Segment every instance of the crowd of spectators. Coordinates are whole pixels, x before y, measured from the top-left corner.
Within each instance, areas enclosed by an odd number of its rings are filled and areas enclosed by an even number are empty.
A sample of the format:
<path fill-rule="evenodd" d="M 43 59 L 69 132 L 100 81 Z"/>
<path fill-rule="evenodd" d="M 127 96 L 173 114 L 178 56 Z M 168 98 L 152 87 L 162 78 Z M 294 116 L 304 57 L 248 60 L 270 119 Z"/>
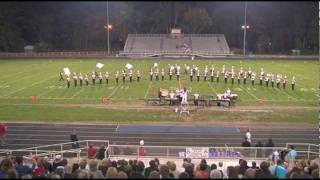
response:
<path fill-rule="evenodd" d="M 215 162 L 211 164 L 207 163 L 206 159 L 202 159 L 200 163 L 196 164 L 189 158 L 183 159 L 182 167 L 177 167 L 176 163 L 172 161 L 162 162 L 157 158 L 150 160 L 148 165 L 145 165 L 144 162 L 137 160 L 114 160 L 107 158 L 100 160 L 96 158 L 84 158 L 76 162 L 72 162 L 57 155 L 52 163 L 48 158 L 38 157 L 33 158 L 30 162 L 24 160 L 21 156 L 11 157 L 2 160 L 0 166 L 0 179 L 7 178 L 36 179 L 40 178 L 51 179 L 70 179 L 87 178 L 91 179 L 112 178 L 119 178 L 123 179 L 130 178 L 135 178 L 170 179 L 196 179 L 201 178 L 208 179 L 250 179 L 254 178 L 261 179 L 269 178 L 278 179 L 282 179 L 287 178 L 292 179 L 296 178 L 311 179 L 319 178 L 319 166 L 316 161 L 300 160 L 295 160 L 294 166 L 290 167 L 289 163 L 280 159 L 275 162 L 271 160 L 261 162 L 259 165 L 253 161 L 250 166 L 246 160 L 240 159 L 238 164 L 234 166 L 227 166 L 222 162 Z"/>

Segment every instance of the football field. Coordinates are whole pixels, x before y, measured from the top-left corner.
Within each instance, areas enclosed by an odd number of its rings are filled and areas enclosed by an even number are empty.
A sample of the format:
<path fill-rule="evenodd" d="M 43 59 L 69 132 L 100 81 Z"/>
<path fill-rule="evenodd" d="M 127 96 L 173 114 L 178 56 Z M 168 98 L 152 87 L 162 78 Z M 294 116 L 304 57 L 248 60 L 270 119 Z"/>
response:
<path fill-rule="evenodd" d="M 68 120 L 73 121 L 89 120 L 102 121 L 135 121 L 139 120 L 148 121 L 168 121 L 178 119 L 168 106 L 164 113 L 156 111 L 157 105 L 148 110 L 133 108 L 137 106 L 146 106 L 143 99 L 157 97 L 159 88 L 173 90 L 186 87 L 189 91 L 189 99 L 193 93 L 198 93 L 202 96 L 222 93 L 229 87 L 233 93 L 238 95 L 235 108 L 249 109 L 255 107 L 262 109 L 275 108 L 275 111 L 289 107 L 293 107 L 297 109 L 289 112 L 284 112 L 286 120 L 297 118 L 300 108 L 300 112 L 301 117 L 309 118 L 310 122 L 315 122 L 317 110 L 312 109 L 318 106 L 318 61 L 306 60 L 195 60 L 135 59 L 35 59 L 20 60 L 0 60 L 0 108 L 0 119 L 7 121 L 11 120 L 58 121 Z M 191 67 L 196 64 L 203 74 L 205 66 L 213 67 L 221 72 L 223 64 L 229 72 L 233 65 L 237 73 L 242 66 L 246 72 L 250 66 L 258 75 L 262 67 L 266 73 L 287 75 L 288 81 L 286 89 L 273 87 L 266 87 L 265 82 L 261 87 L 257 76 L 254 87 L 249 79 L 245 86 L 242 79 L 239 86 L 236 79 L 233 85 L 230 78 L 226 84 L 221 74 L 219 83 L 210 81 L 210 77 L 204 82 L 203 75 L 197 83 L 195 76 L 192 83 L 189 79 L 189 75 L 184 74 L 184 64 Z M 72 79 L 68 89 L 66 81 L 59 81 L 59 73 L 66 67 L 77 73 L 88 74 L 90 84 L 81 86 L 74 87 Z M 96 62 L 104 63 L 104 67 L 100 71 L 104 74 L 107 70 L 110 74 L 108 86 L 104 79 L 101 85 L 97 81 L 95 87 L 91 83 L 91 72 L 96 70 Z M 166 73 L 164 81 L 149 80 L 149 70 L 154 64 L 158 62 L 160 71 L 163 67 Z M 167 74 L 168 64 L 179 64 L 182 70 L 180 82 L 176 80 L 176 75 L 170 82 Z M 121 71 L 127 63 L 132 64 L 134 73 L 133 82 L 129 83 L 129 77 L 123 84 Z M 296 77 L 295 91 L 291 91 L 291 82 L 292 76 Z M 203 110 L 203 120 L 210 119 L 210 112 Z M 136 73 L 138 69 L 142 75 L 140 82 L 136 82 Z M 216 111 L 214 120 L 226 115 L 218 111 Z M 115 81 L 115 72 L 119 70 L 119 85 Z M 108 104 L 104 105 L 102 101 L 103 96 L 109 98 Z M 230 115 L 225 119 L 238 118 L 236 114 Z M 35 96 L 36 100 L 31 102 L 31 96 Z M 257 99 L 263 99 L 263 104 L 259 103 Z M 313 110 L 301 111 L 308 108 Z M 265 114 L 261 117 L 269 116 Z"/>

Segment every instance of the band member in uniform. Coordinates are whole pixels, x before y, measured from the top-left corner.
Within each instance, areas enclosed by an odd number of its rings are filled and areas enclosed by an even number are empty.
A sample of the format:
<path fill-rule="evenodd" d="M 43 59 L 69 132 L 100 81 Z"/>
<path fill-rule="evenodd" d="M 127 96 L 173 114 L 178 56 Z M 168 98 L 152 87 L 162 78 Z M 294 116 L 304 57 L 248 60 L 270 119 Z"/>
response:
<path fill-rule="evenodd" d="M 89 84 L 88 76 L 89 75 L 85 74 L 85 78 L 84 78 L 86 82 L 86 86 L 90 85 Z"/>
<path fill-rule="evenodd" d="M 196 93 L 194 95 L 194 105 L 198 107 L 199 105 L 199 95 L 200 94 Z"/>
<path fill-rule="evenodd" d="M 200 69 L 198 69 L 197 72 L 197 80 L 199 83 L 200 77 Z"/>
<path fill-rule="evenodd" d="M 132 70 L 130 68 L 129 73 L 129 78 L 131 84 L 132 81 Z"/>
<path fill-rule="evenodd" d="M 243 79 L 243 83 L 246 84 L 247 76 L 247 72 L 244 72 Z"/>
<path fill-rule="evenodd" d="M 191 69 L 190 72 L 190 80 L 192 83 L 193 77 L 193 69 Z"/>
<path fill-rule="evenodd" d="M 74 73 L 73 77 L 74 83 L 75 88 L 77 85 L 77 76 L 75 72 Z"/>
<path fill-rule="evenodd" d="M 164 77 L 165 73 L 163 68 L 162 67 L 161 74 L 162 82 L 164 79 Z"/>
<path fill-rule="evenodd" d="M 141 81 L 140 80 L 140 77 L 141 75 L 139 70 L 137 70 L 137 82 Z"/>
<path fill-rule="evenodd" d="M 248 72 L 248 77 L 251 78 L 252 76 L 252 71 L 250 66 Z"/>
<path fill-rule="evenodd" d="M 119 75 L 119 71 L 117 71 L 115 77 L 116 75 L 116 82 L 118 85 Z"/>
<path fill-rule="evenodd" d="M 157 69 L 156 67 L 155 72 L 156 79 L 158 82 L 159 71 L 158 67 Z"/>
<path fill-rule="evenodd" d="M 99 81 L 101 85 L 102 83 L 102 81 L 103 77 L 101 72 L 99 72 Z"/>
<path fill-rule="evenodd" d="M 274 86 L 274 74 L 271 74 L 271 85 L 273 89 Z"/>
<path fill-rule="evenodd" d="M 259 77 L 260 82 L 260 86 L 262 86 L 263 76 L 261 73 Z"/>
<path fill-rule="evenodd" d="M 107 72 L 105 72 L 105 77 L 106 83 L 108 86 L 109 73 Z"/>
<path fill-rule="evenodd" d="M 239 71 L 237 79 L 238 80 L 238 84 L 240 84 L 241 79 L 241 75 Z"/>
<path fill-rule="evenodd" d="M 268 87 L 269 81 L 269 76 L 267 75 L 264 80 L 265 80 L 266 86 L 267 87 Z"/>
<path fill-rule="evenodd" d="M 217 71 L 216 76 L 216 80 L 218 84 L 219 82 L 219 71 Z"/>
<path fill-rule="evenodd" d="M 151 67 L 150 69 L 150 81 L 152 81 L 153 77 L 153 72 Z"/>
<path fill-rule="evenodd" d="M 79 74 L 80 86 L 82 86 L 83 78 L 82 73 Z"/>
<path fill-rule="evenodd" d="M 70 85 L 70 77 L 68 75 L 66 79 L 67 79 L 67 86 L 69 89 Z"/>
<path fill-rule="evenodd" d="M 180 70 L 178 70 L 176 72 L 178 82 L 180 79 Z"/>
<path fill-rule="evenodd" d="M 276 78 L 277 88 L 280 88 L 280 84 L 281 78 L 280 80 L 280 75 L 277 74 L 277 80 Z"/>
<path fill-rule="evenodd" d="M 261 73 L 260 73 L 263 78 L 265 74 L 263 68 L 261 68 Z"/>
<path fill-rule="evenodd" d="M 252 86 L 254 86 L 255 79 L 255 75 L 256 74 L 252 73 L 251 78 Z"/>
<path fill-rule="evenodd" d="M 231 75 L 232 84 L 234 84 L 234 79 L 235 73 L 233 71 Z"/>
<path fill-rule="evenodd" d="M 169 80 L 172 80 L 172 76 L 173 72 L 172 73 L 172 68 L 170 68 L 169 71 Z"/>
<path fill-rule="evenodd" d="M 225 85 L 227 83 L 228 75 L 228 71 L 226 71 L 224 75 Z"/>
<path fill-rule="evenodd" d="M 243 77 L 243 67 L 240 67 L 240 76 Z"/>
<path fill-rule="evenodd" d="M 214 66 L 212 64 L 210 72 L 212 74 L 214 74 Z"/>
<path fill-rule="evenodd" d="M 214 70 L 211 69 L 210 74 L 211 72 L 211 82 L 215 81 L 214 80 Z"/>
<path fill-rule="evenodd" d="M 208 69 L 207 64 L 204 71 L 204 81 L 208 80 L 207 79 L 208 73 Z"/>
<path fill-rule="evenodd" d="M 292 87 L 292 90 L 294 90 L 295 82 L 295 76 L 293 76 L 291 83 Z"/>
<path fill-rule="evenodd" d="M 60 80 L 64 81 L 63 74 L 62 72 L 58 73 L 60 74 L 60 78 L 59 81 L 62 81 Z"/>
<path fill-rule="evenodd" d="M 287 78 L 286 74 L 283 79 L 283 89 L 285 89 L 286 85 Z"/>
<path fill-rule="evenodd" d="M 126 73 L 125 70 L 122 70 L 122 78 L 124 84 L 125 82 Z"/>
<path fill-rule="evenodd" d="M 95 82 L 96 76 L 95 72 L 92 72 L 92 84 L 95 85 Z"/>
<path fill-rule="evenodd" d="M 221 74 L 224 75 L 225 73 L 225 66 L 224 64 L 222 70 Z"/>

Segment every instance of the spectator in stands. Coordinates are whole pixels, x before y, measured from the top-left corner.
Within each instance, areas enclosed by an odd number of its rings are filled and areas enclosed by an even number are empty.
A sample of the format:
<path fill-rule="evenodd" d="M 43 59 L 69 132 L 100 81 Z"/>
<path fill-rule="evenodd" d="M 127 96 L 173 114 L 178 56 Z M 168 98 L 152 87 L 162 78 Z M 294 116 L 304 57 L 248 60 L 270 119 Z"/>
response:
<path fill-rule="evenodd" d="M 48 172 L 46 168 L 45 170 L 44 163 L 44 162 L 43 158 L 39 157 L 38 157 L 36 161 L 37 161 L 37 167 L 33 170 L 32 174 L 33 172 L 33 176 L 40 176 L 46 174 Z"/>
<path fill-rule="evenodd" d="M 16 171 L 15 168 L 11 168 L 7 171 L 5 179 L 18 179 L 18 176 Z"/>
<path fill-rule="evenodd" d="M 194 166 L 192 164 L 188 163 L 187 162 L 184 166 L 185 168 L 185 172 L 188 173 L 188 174 L 191 179 L 194 178 L 194 170 L 193 172 Z"/>
<path fill-rule="evenodd" d="M 293 167 L 294 166 L 294 162 L 297 155 L 297 153 L 294 146 L 292 145 L 289 146 L 289 151 L 287 155 L 286 154 L 285 159 L 288 163 L 289 161 L 289 167 Z"/>
<path fill-rule="evenodd" d="M 118 172 L 116 168 L 114 167 L 110 167 L 110 169 L 109 167 L 105 176 L 108 180 L 109 179 L 117 178 Z"/>
<path fill-rule="evenodd" d="M 95 158 L 96 154 L 96 148 L 92 146 L 94 145 L 90 144 L 88 149 L 87 152 L 88 158 L 91 159 Z"/>
<path fill-rule="evenodd" d="M 202 159 L 200 164 L 204 164 L 205 168 L 209 175 L 211 169 L 210 168 L 209 164 L 208 166 L 207 163 L 206 159 Z"/>
<path fill-rule="evenodd" d="M 240 174 L 244 175 L 246 171 L 249 167 L 247 166 L 247 162 L 248 161 L 244 160 L 242 161 L 241 162 L 239 171 L 239 175 Z"/>
<path fill-rule="evenodd" d="M 211 171 L 217 169 L 217 165 L 214 163 L 213 163 L 210 168 Z"/>
<path fill-rule="evenodd" d="M 216 169 L 215 169 L 211 171 L 210 174 L 210 179 L 222 179 L 223 178 L 220 171 Z"/>
<path fill-rule="evenodd" d="M 150 173 L 150 172 L 155 171 L 159 171 L 159 170 L 155 163 L 155 160 L 150 160 L 149 163 L 149 167 L 146 168 L 144 173 L 145 177 L 149 177 Z"/>
<path fill-rule="evenodd" d="M 223 167 L 223 162 L 219 162 L 218 165 L 217 169 L 220 171 L 223 178 L 225 177 L 227 173 L 226 168 Z"/>
<path fill-rule="evenodd" d="M 103 159 L 101 162 L 101 166 L 100 164 L 98 168 L 102 173 L 104 175 L 105 175 L 109 167 L 111 167 L 111 160 L 109 159 Z"/>
<path fill-rule="evenodd" d="M 278 159 L 277 162 L 277 166 L 275 168 L 275 173 L 274 173 L 277 178 L 280 179 L 285 179 L 287 175 L 286 169 L 284 167 L 283 161 L 280 159 Z"/>
<path fill-rule="evenodd" d="M 133 169 L 133 171 L 131 175 L 131 178 L 141 179 L 145 177 L 143 174 L 144 168 L 145 167 L 143 162 L 142 161 L 139 161 L 138 163 L 137 161 L 137 165 L 136 163 Z"/>
<path fill-rule="evenodd" d="M 70 165 L 66 165 L 68 166 L 65 166 L 64 170 L 65 174 L 64 172 L 64 178 L 67 179 L 71 179 L 72 177 L 72 167 Z"/>
<path fill-rule="evenodd" d="M 15 168 L 17 172 L 18 176 L 18 178 L 20 178 L 24 175 L 30 173 L 31 173 L 32 170 L 27 166 L 23 165 L 23 157 L 21 156 L 16 156 L 15 159 Z"/>
<path fill-rule="evenodd" d="M 117 178 L 120 179 L 128 179 L 128 178 L 127 174 L 123 171 L 119 171 L 117 175 Z"/>
<path fill-rule="evenodd" d="M 4 179 L 6 176 L 8 172 L 12 167 L 13 169 L 13 164 L 11 160 L 9 159 L 4 159 L 1 161 L 0 168 L 0 179 Z"/>
<path fill-rule="evenodd" d="M 268 162 L 265 161 L 261 162 L 260 167 L 261 168 L 257 171 L 259 172 L 256 172 L 256 178 L 261 179 L 272 179 L 276 178 L 272 175 L 271 174 L 269 170 L 269 166 L 270 166 Z"/>
<path fill-rule="evenodd" d="M 160 179 L 160 173 L 157 171 L 151 171 L 149 176 L 147 177 L 150 179 Z"/>
<path fill-rule="evenodd" d="M 173 175 L 171 174 L 172 175 L 170 178 L 169 173 L 170 175 L 169 167 L 166 165 L 162 164 L 163 165 L 160 165 L 159 171 L 161 180 L 162 179 L 166 179 L 173 178 Z"/>
<path fill-rule="evenodd" d="M 256 169 L 250 168 L 248 168 L 245 173 L 244 176 L 244 178 L 249 179 L 255 179 L 256 177 Z"/>
<path fill-rule="evenodd" d="M 74 177 L 73 175 L 74 179 L 88 179 L 89 178 L 88 173 L 87 171 L 77 170 L 74 172 Z"/>
<path fill-rule="evenodd" d="M 62 158 L 61 155 L 56 155 L 55 158 L 54 162 L 52 164 L 52 171 L 53 171 L 59 166 L 63 166 Z M 45 166 L 50 169 L 50 164 L 46 163 L 48 162 L 46 160 L 44 163 L 44 167 Z"/>
<path fill-rule="evenodd" d="M 72 172 L 73 174 L 76 170 L 80 169 L 80 167 L 78 163 L 74 163 L 72 167 Z"/>
<path fill-rule="evenodd" d="M 57 175 L 61 178 L 58 179 L 62 178 L 60 179 L 64 179 L 65 178 L 64 174 L 65 176 L 65 171 L 63 167 L 61 166 L 57 167 L 59 168 L 55 168 L 57 169 L 53 172 L 55 173 L 51 173 Z M 52 177 L 51 178 L 52 180 Z"/>
<path fill-rule="evenodd" d="M 200 177 L 204 179 L 208 179 L 209 177 L 209 173 L 207 167 L 207 165 L 206 164 L 201 162 L 200 165 L 200 171 L 198 171 L 200 175 Z"/>
<path fill-rule="evenodd" d="M 87 165 L 87 160 L 86 159 L 82 159 L 79 164 L 79 169 L 83 171 L 88 172 L 89 168 Z"/>
<path fill-rule="evenodd" d="M 106 148 L 105 147 L 103 143 L 98 150 L 96 157 L 97 159 L 101 160 L 105 158 L 105 151 L 107 154 L 108 152 L 106 152 Z M 108 158 L 108 153 L 107 155 Z"/>
<path fill-rule="evenodd" d="M 100 179 L 104 178 L 104 176 L 100 170 L 98 170 L 98 164 L 97 160 L 91 160 L 89 163 L 89 171 L 88 173 L 90 178 L 96 179 Z"/>
<path fill-rule="evenodd" d="M 176 168 L 176 165 L 174 161 L 169 161 L 168 160 L 167 165 L 169 167 L 170 175 L 171 173 L 174 178 L 178 178 L 180 173 Z"/>
<path fill-rule="evenodd" d="M 231 166 L 228 166 L 227 169 L 227 178 L 230 179 L 238 179 L 238 175 L 236 171 L 235 167 Z"/>
<path fill-rule="evenodd" d="M 181 174 L 180 172 L 179 179 L 191 179 L 188 173 L 186 172 L 182 172 Z"/>
<path fill-rule="evenodd" d="M 255 161 L 252 161 L 251 165 L 252 164 L 251 168 L 254 169 L 259 169 L 259 167 L 257 167 L 257 165 Z"/>

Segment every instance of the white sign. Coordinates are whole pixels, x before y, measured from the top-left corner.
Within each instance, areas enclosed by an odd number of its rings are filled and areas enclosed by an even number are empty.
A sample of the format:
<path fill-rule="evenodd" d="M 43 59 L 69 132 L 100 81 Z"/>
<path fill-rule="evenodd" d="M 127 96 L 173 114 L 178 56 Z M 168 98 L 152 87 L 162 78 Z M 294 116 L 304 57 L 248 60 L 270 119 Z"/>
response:
<path fill-rule="evenodd" d="M 96 64 L 97 69 L 98 68 L 100 69 L 105 65 L 99 62 Z"/>
<path fill-rule="evenodd" d="M 70 69 L 66 67 L 67 68 L 62 69 L 64 70 L 64 74 L 69 76 L 71 74 Z"/>
<path fill-rule="evenodd" d="M 190 147 L 188 148 L 187 146 L 186 151 L 186 157 L 189 158 L 209 158 L 209 148 L 207 147 Z"/>
<path fill-rule="evenodd" d="M 132 65 L 128 63 L 128 65 L 127 63 L 125 67 L 128 69 L 131 69 L 133 66 Z"/>

